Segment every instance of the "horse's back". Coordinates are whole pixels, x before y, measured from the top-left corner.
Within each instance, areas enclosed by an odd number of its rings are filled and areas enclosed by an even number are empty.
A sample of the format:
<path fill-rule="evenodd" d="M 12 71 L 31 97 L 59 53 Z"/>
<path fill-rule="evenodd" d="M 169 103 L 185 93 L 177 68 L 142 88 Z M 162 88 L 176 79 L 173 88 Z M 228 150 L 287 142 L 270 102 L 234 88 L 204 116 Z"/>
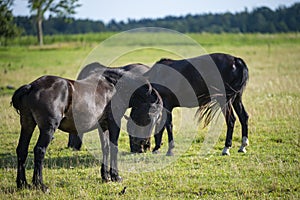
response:
<path fill-rule="evenodd" d="M 131 64 L 120 67 L 107 67 L 97 62 L 95 62 L 87 65 L 82 69 L 77 77 L 77 81 L 78 80 L 84 79 L 93 74 L 102 74 L 106 71 L 112 71 L 114 72 L 119 71 L 141 75 L 148 71 L 149 69 L 149 67 L 145 65 L 139 63 Z"/>
<path fill-rule="evenodd" d="M 127 72 L 129 72 L 141 75 L 147 72 L 150 68 L 147 66 L 143 64 L 137 63 L 133 64 L 131 64 L 121 67 L 120 68 Z"/>

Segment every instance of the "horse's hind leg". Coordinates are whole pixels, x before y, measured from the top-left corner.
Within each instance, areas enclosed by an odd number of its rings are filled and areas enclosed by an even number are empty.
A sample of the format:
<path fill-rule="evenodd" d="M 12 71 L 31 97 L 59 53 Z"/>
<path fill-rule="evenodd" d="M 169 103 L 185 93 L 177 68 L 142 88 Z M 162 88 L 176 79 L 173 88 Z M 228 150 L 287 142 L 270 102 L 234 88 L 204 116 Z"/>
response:
<path fill-rule="evenodd" d="M 33 132 L 35 128 L 36 124 L 33 118 L 30 114 L 25 115 L 25 114 L 21 112 L 20 114 L 21 120 L 20 118 L 21 126 L 21 132 L 17 148 L 16 147 L 17 159 L 17 178 L 16 180 L 18 189 L 19 188 L 25 187 L 29 187 L 31 186 L 27 183 L 25 171 L 25 163 L 28 153 L 28 148 L 32 135 Z"/>
<path fill-rule="evenodd" d="M 223 113 L 225 117 L 227 128 L 226 138 L 225 142 L 225 146 L 222 152 L 222 155 L 230 155 L 229 149 L 231 148 L 232 144 L 232 139 L 234 126 L 236 119 L 233 113 L 231 105 L 229 104 L 223 112 Z"/>
<path fill-rule="evenodd" d="M 242 127 L 242 142 L 241 146 L 239 150 L 239 152 L 246 153 L 246 149 L 245 147 L 249 145 L 248 136 L 248 119 L 249 117 L 242 103 L 241 96 L 239 96 L 234 100 L 233 105 L 233 106 L 235 110 L 236 114 L 237 114 Z"/>
<path fill-rule="evenodd" d="M 45 158 L 46 149 L 51 141 L 53 136 L 53 134 L 57 128 L 59 123 L 58 120 L 44 120 L 46 121 L 45 126 L 41 127 L 39 127 L 40 131 L 40 134 L 36 145 L 34 148 L 34 172 L 32 181 L 34 185 L 38 188 L 42 189 L 43 192 L 49 192 L 48 188 L 44 185 L 43 180 L 42 172 L 43 164 L 44 156 Z"/>

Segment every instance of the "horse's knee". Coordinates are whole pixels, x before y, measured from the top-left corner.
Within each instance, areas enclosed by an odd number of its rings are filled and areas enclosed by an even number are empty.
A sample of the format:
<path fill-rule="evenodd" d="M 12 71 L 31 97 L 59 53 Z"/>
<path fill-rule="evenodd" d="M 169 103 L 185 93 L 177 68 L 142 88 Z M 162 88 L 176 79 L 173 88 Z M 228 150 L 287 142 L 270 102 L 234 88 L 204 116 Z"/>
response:
<path fill-rule="evenodd" d="M 105 145 L 102 150 L 104 155 L 108 155 L 110 150 L 110 149 L 109 145 Z"/>
<path fill-rule="evenodd" d="M 21 146 L 20 144 L 19 144 L 16 149 L 16 153 L 19 161 L 19 159 L 21 159 L 25 161 L 26 157 L 27 157 L 28 151 L 24 151 Z"/>
<path fill-rule="evenodd" d="M 45 147 L 35 146 L 34 149 L 34 157 L 35 161 L 40 161 L 44 159 L 46 151 L 46 148 Z"/>

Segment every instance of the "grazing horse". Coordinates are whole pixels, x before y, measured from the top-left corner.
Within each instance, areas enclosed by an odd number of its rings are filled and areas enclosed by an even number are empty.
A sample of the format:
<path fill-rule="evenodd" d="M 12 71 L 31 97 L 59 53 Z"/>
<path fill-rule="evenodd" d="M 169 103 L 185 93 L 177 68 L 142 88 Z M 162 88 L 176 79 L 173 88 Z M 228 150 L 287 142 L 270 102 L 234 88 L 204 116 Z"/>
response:
<path fill-rule="evenodd" d="M 246 152 L 245 147 L 249 144 L 248 139 L 248 115 L 242 102 L 242 95 L 248 79 L 248 69 L 244 61 L 240 58 L 221 53 L 214 53 L 193 58 L 181 60 L 162 59 L 156 63 L 149 71 L 144 74 L 159 93 L 161 95 L 166 112 L 163 112 L 163 119 L 155 132 L 155 147 L 152 152 L 157 152 L 161 146 L 162 135 L 165 127 L 167 129 L 169 145 L 167 155 L 173 155 L 172 149 L 174 148 L 173 132 L 172 127 L 172 111 L 174 107 L 195 107 L 199 106 L 198 112 L 200 120 L 204 120 L 204 125 L 207 125 L 213 118 L 217 110 L 220 106 L 225 117 L 227 128 L 227 132 L 225 146 L 222 152 L 223 155 L 230 155 L 229 149 L 232 145 L 232 138 L 235 121 L 236 119 L 233 112 L 234 108 L 242 126 L 242 144 L 238 152 Z M 188 91 L 190 87 L 192 91 Z"/>
<path fill-rule="evenodd" d="M 143 124 L 146 129 L 153 128 L 147 125 L 151 122 L 157 120 L 162 107 L 161 100 L 157 93 L 146 79 L 119 71 L 112 71 L 106 70 L 102 75 L 96 74 L 83 80 L 74 81 L 55 76 L 45 76 L 41 77 L 29 84 L 22 86 L 14 92 L 11 103 L 20 115 L 21 131 L 18 145 L 16 150 L 18 162 L 17 171 L 17 188 L 30 187 L 26 181 L 25 170 L 25 163 L 28 153 L 28 147 L 34 130 L 37 124 L 40 131 L 39 137 L 34 150 L 34 172 L 32 181 L 34 186 L 47 192 L 48 188 L 43 184 L 42 169 L 43 161 L 45 156 L 46 150 L 52 138 L 54 133 L 57 129 L 74 134 L 86 132 L 98 128 L 100 133 L 102 145 L 103 155 L 103 160 L 101 168 L 101 175 L 104 181 L 120 181 L 121 177 L 118 174 L 117 158 L 118 150 L 118 141 L 121 119 L 128 105 L 137 109 L 143 110 L 145 115 L 137 118 L 135 113 L 132 114 L 132 120 L 138 124 Z M 108 158 L 110 152 L 110 170 L 108 167 Z M 144 130 L 142 132 L 151 134 L 151 130 Z"/>
<path fill-rule="evenodd" d="M 95 74 L 101 74 L 108 69 L 112 71 L 121 71 L 127 73 L 131 73 L 137 75 L 141 75 L 145 73 L 149 70 L 149 67 L 145 65 L 137 63 L 135 64 L 130 64 L 122 67 L 110 68 L 107 67 L 97 62 L 95 62 L 85 66 L 80 72 L 77 78 L 77 80 L 81 80 Z M 68 147 L 72 148 L 76 150 L 80 150 L 81 146 L 82 146 L 83 134 L 69 134 L 69 136 Z M 134 140 L 135 138 L 131 139 L 131 134 L 130 136 L 129 134 L 131 151 L 134 152 L 141 152 L 150 149 L 150 138 L 149 140 L 144 142 L 144 145 L 141 146 L 133 145 L 132 146 L 132 142 L 136 142 Z"/>

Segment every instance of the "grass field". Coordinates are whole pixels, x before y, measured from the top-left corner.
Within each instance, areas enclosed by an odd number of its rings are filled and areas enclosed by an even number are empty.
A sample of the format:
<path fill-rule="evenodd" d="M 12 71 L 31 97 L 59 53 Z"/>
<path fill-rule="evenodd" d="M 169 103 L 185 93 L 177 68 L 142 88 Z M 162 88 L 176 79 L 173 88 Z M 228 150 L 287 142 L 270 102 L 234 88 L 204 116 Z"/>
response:
<path fill-rule="evenodd" d="M 300 36 L 296 34 L 280 34 L 272 35 L 250 34 L 245 35 L 239 34 L 193 34 L 189 35 L 205 48 L 207 52 L 226 52 L 243 58 L 249 66 L 250 79 L 244 94 L 244 104 L 250 116 L 249 123 L 249 135 L 250 145 L 246 154 L 237 153 L 241 138 L 240 124 L 236 124 L 230 157 L 220 156 L 225 140 L 225 129 L 211 153 L 205 156 L 198 155 L 204 140 L 205 130 L 200 129 L 188 150 L 169 165 L 155 171 L 139 173 L 124 171 L 119 172 L 124 180 L 120 183 L 102 183 L 99 171 L 100 163 L 85 147 L 79 153 L 66 148 L 68 135 L 60 131 L 55 132 L 55 138 L 51 143 L 47 151 L 44 167 L 44 182 L 51 190 L 51 194 L 45 194 L 40 191 L 32 189 L 18 190 L 16 186 L 16 155 L 15 150 L 19 136 L 19 117 L 9 103 L 14 90 L 6 89 L 7 84 L 16 87 L 29 82 L 44 74 L 52 74 L 74 79 L 79 71 L 81 65 L 94 47 L 111 33 L 106 35 L 96 34 L 73 36 L 60 36 L 56 38 L 45 40 L 49 44 L 42 48 L 32 45 L 31 38 L 25 38 L 13 42 L 7 47 L 0 47 L 0 136 L 0 199 L 157 199 L 300 199 L 300 62 Z M 150 64 L 161 57 L 172 55 L 158 51 L 138 51 L 133 54 L 115 61 L 115 65 L 120 65 L 132 62 L 144 62 Z M 27 180 L 30 181 L 33 173 L 33 150 L 38 134 L 36 130 L 30 144 L 27 166 Z M 166 149 L 167 137 L 164 137 L 164 144 L 161 155 L 148 154 L 135 157 L 142 160 L 148 157 L 157 156 L 162 159 L 169 159 L 164 156 Z M 122 132 L 120 138 L 120 145 L 124 152 L 129 151 L 128 138 L 126 133 Z M 182 133 L 177 133 L 175 128 L 175 142 L 182 139 Z M 127 189 L 124 195 L 118 194 L 126 185 Z M 176 145 L 175 154 L 179 151 L 180 146 Z M 176 113 L 173 125 L 176 126 Z"/>

